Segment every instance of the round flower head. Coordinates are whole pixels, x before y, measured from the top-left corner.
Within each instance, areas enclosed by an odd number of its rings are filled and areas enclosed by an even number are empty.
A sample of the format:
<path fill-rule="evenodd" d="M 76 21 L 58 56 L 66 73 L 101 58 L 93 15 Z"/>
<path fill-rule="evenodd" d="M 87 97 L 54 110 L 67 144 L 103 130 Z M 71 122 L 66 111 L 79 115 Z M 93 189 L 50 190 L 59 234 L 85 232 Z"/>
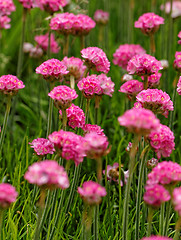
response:
<path fill-rule="evenodd" d="M 139 102 L 142 106 L 144 108 L 152 110 L 155 114 L 161 114 L 166 117 L 168 117 L 168 111 L 173 111 L 173 103 L 170 99 L 169 95 L 161 90 L 155 89 L 148 89 L 140 92 L 136 97 L 137 102 Z"/>
<path fill-rule="evenodd" d="M 48 37 L 48 33 L 44 34 L 46 35 L 39 35 L 34 37 L 36 38 L 34 38 L 38 45 L 38 47 L 40 47 L 46 52 L 48 49 L 48 44 L 49 40 Z M 50 39 L 50 51 L 53 53 L 58 53 L 60 49 L 60 47 L 58 45 L 58 44 L 55 40 L 54 34 L 52 33 L 51 32 Z"/>
<path fill-rule="evenodd" d="M 140 28 L 143 33 L 147 35 L 150 35 L 155 33 L 159 28 L 160 24 L 164 24 L 164 20 L 163 18 L 159 16 L 154 13 L 147 13 L 143 14 L 143 15 L 139 17 L 138 21 L 135 22 L 135 28 Z"/>
<path fill-rule="evenodd" d="M 25 53 L 29 53 L 30 52 L 33 47 L 34 49 L 34 47 L 31 43 L 27 42 L 24 42 L 23 47 L 23 52 Z"/>
<path fill-rule="evenodd" d="M 110 69 L 110 62 L 108 60 L 106 55 L 103 51 L 103 50 L 97 47 L 87 47 L 89 48 L 82 49 L 81 53 L 87 67 L 94 70 L 95 71 L 101 72 L 108 73 Z"/>
<path fill-rule="evenodd" d="M 16 95 L 19 89 L 21 89 L 25 87 L 25 86 L 22 81 L 17 78 L 16 76 L 12 75 L 4 75 L 0 77 L 0 92 L 4 93 L 2 94 L 11 95 Z"/>
<path fill-rule="evenodd" d="M 180 217 L 181 215 L 181 187 L 177 188 L 176 187 L 173 191 L 172 199 L 175 211 L 177 211 Z"/>
<path fill-rule="evenodd" d="M 181 77 L 179 77 L 179 80 L 177 84 L 177 91 L 180 96 L 181 94 Z"/>
<path fill-rule="evenodd" d="M 33 143 L 28 143 L 32 146 L 30 147 L 33 148 L 36 154 L 40 156 L 40 155 L 43 156 L 49 154 L 53 154 L 55 150 L 54 147 L 53 143 L 51 143 L 48 139 L 42 138 L 37 138 L 39 139 L 35 139 L 31 142 Z"/>
<path fill-rule="evenodd" d="M 36 3 L 38 7 L 42 10 L 44 10 L 50 13 L 51 14 L 52 14 L 57 11 L 58 11 L 63 7 L 65 7 L 68 3 L 68 1 L 66 0 L 36 0 Z"/>
<path fill-rule="evenodd" d="M 133 76 L 129 74 L 124 74 L 121 79 L 123 82 L 133 80 Z"/>
<path fill-rule="evenodd" d="M 105 136 L 104 132 L 103 131 L 105 130 L 101 129 L 101 127 L 97 125 L 87 124 L 83 127 L 84 134 L 90 133 L 93 132 L 97 133 L 99 135 Z"/>
<path fill-rule="evenodd" d="M 150 144 L 153 149 L 157 154 L 157 158 L 160 159 L 162 155 L 164 157 L 169 157 L 174 149 L 175 145 L 174 140 L 175 138 L 173 133 L 170 129 L 170 128 L 165 125 L 160 124 L 159 128 L 155 131 L 155 130 L 152 131 L 148 137 L 148 139 L 150 142 Z"/>
<path fill-rule="evenodd" d="M 74 128 L 79 127 L 77 128 L 82 128 L 85 124 L 85 115 L 82 109 L 77 106 L 73 104 L 68 108 L 66 109 L 68 124 L 68 125 L 74 129 Z M 61 110 L 59 111 L 60 115 L 62 115 L 62 111 Z"/>
<path fill-rule="evenodd" d="M 145 191 L 146 190 L 143 197 L 145 203 L 153 208 L 159 208 L 163 202 L 169 201 L 170 199 L 170 195 L 168 191 L 161 185 L 157 184 L 156 184 L 152 186 L 148 185 L 145 187 Z"/>
<path fill-rule="evenodd" d="M 70 107 L 72 103 L 72 100 L 76 99 L 78 96 L 75 90 L 70 88 L 70 87 L 63 85 L 61 85 L 56 87 L 47 95 L 50 96 L 54 101 L 55 106 L 59 109 L 65 109 Z"/>
<path fill-rule="evenodd" d="M 70 132 L 61 130 L 57 132 L 56 131 L 49 135 L 49 140 L 53 143 L 56 150 L 62 157 L 63 158 L 67 160 L 73 160 L 76 166 L 78 166 L 80 162 L 83 162 L 83 158 L 87 155 L 85 155 L 84 144 L 84 138 L 72 132 Z"/>
<path fill-rule="evenodd" d="M 175 56 L 175 60 L 174 61 L 173 66 L 175 69 L 176 70 L 180 72 L 181 72 L 181 52 L 176 52 Z"/>
<path fill-rule="evenodd" d="M 172 238 L 164 237 L 165 236 L 160 236 L 156 235 L 158 236 L 155 236 L 145 237 L 140 240 L 172 240 Z"/>
<path fill-rule="evenodd" d="M 96 23 L 102 25 L 106 25 L 108 23 L 109 19 L 109 13 L 102 10 L 96 10 L 95 14 L 94 12 L 94 17 L 93 17 Z"/>
<path fill-rule="evenodd" d="M 113 61 L 114 64 L 119 66 L 126 70 L 129 61 L 133 56 L 138 55 L 145 54 L 146 52 L 140 45 L 132 44 L 122 44 L 124 45 L 120 45 L 119 47 L 113 55 L 114 58 Z"/>
<path fill-rule="evenodd" d="M 68 73 L 67 68 L 62 62 L 56 59 L 49 59 L 41 64 L 40 66 L 36 68 L 36 73 L 39 74 L 43 75 L 44 79 L 46 79 L 48 81 L 52 82 L 60 80 L 62 80 L 63 75 L 66 75 Z"/>
<path fill-rule="evenodd" d="M 121 89 L 117 91 L 124 93 L 125 93 L 130 100 L 135 99 L 136 95 L 141 91 L 144 89 L 143 83 L 138 81 L 139 80 L 131 80 L 126 82 L 119 88 Z"/>
<path fill-rule="evenodd" d="M 82 35 L 86 35 L 90 32 L 92 28 L 94 28 L 96 24 L 89 16 L 82 14 L 77 14 L 79 15 L 75 15 L 75 16 L 72 29 L 72 34 L 75 35 L 81 36 Z"/>
<path fill-rule="evenodd" d="M 114 82 L 112 82 L 110 77 L 108 77 L 104 74 L 101 74 L 97 76 L 97 78 L 99 82 L 99 84 L 101 88 L 101 95 L 107 95 L 111 97 L 112 97 L 112 95 L 114 91 L 114 86 L 115 86 Z M 100 96 L 100 93 L 99 94 Z"/>
<path fill-rule="evenodd" d="M 158 161 L 158 159 L 152 158 L 148 160 L 147 161 L 147 166 L 149 169 L 153 169 L 156 165 L 157 167 Z"/>
<path fill-rule="evenodd" d="M 135 74 L 139 76 L 148 76 L 156 73 L 163 68 L 161 65 L 160 61 L 156 60 L 156 58 L 152 56 L 147 54 L 142 54 L 144 55 L 136 55 L 132 58 L 131 59 L 128 63 L 127 70 L 129 73 L 130 74 Z"/>
<path fill-rule="evenodd" d="M 18 195 L 18 193 L 17 193 L 15 188 L 10 184 L 6 183 L 1 183 L 0 186 L 0 208 L 3 209 L 7 208 L 9 207 L 11 203 L 15 202 Z"/>
<path fill-rule="evenodd" d="M 10 15 L 11 13 L 12 12 L 16 10 L 16 8 L 12 0 L 0 0 L 0 13 L 1 17 L 3 15 Z"/>
<path fill-rule="evenodd" d="M 25 8 L 30 9 L 35 7 L 36 6 L 34 2 L 34 0 L 19 0 L 19 1 L 23 6 Z"/>
<path fill-rule="evenodd" d="M 156 117 L 150 110 L 144 109 L 129 109 L 131 110 L 127 110 L 123 115 L 118 118 L 118 120 L 121 126 L 123 126 L 127 127 L 129 131 L 140 135 L 146 135 L 150 133 L 151 131 L 156 130 L 159 126 L 160 122 Z"/>
<path fill-rule="evenodd" d="M 158 165 L 154 168 L 152 170 L 148 175 L 147 185 L 151 185 L 160 184 L 167 186 L 167 185 L 171 185 L 175 184 L 180 181 L 181 181 L 181 166 L 177 163 L 169 161 L 165 161 L 158 163 Z"/>
<path fill-rule="evenodd" d="M 169 63 L 168 60 L 164 59 L 159 61 L 161 62 L 161 64 L 163 68 L 163 70 L 167 69 L 169 67 Z"/>
<path fill-rule="evenodd" d="M 37 46 L 32 48 L 31 47 L 29 54 L 30 57 L 33 58 L 41 58 L 43 56 L 43 52 L 42 48 L 41 48 Z"/>
<path fill-rule="evenodd" d="M 8 29 L 12 26 L 9 24 L 11 20 L 9 17 L 5 16 L 0 16 L 0 29 Z"/>
<path fill-rule="evenodd" d="M 96 205 L 100 204 L 102 200 L 101 197 L 103 197 L 107 195 L 105 188 L 98 184 L 98 183 L 92 181 L 88 181 L 83 183 L 82 188 L 80 187 L 78 187 L 78 192 L 85 203 L 89 205 Z"/>
<path fill-rule="evenodd" d="M 29 183 L 38 185 L 40 187 L 44 188 L 53 189 L 58 188 L 65 189 L 69 187 L 69 182 L 67 174 L 63 166 L 59 166 L 57 162 L 53 160 L 43 160 L 45 161 L 37 162 L 35 163 L 30 166 L 24 176 L 24 177 Z"/>
<path fill-rule="evenodd" d="M 160 79 L 162 75 L 161 73 L 157 73 L 153 74 L 149 76 L 148 77 L 148 88 L 157 88 L 160 82 Z"/>
<path fill-rule="evenodd" d="M 171 16 L 172 18 L 176 18 L 180 16 L 181 16 L 181 2 L 179 1 L 175 1 L 173 0 L 172 4 L 172 8 L 170 2 L 171 1 L 167 1 L 164 5 L 163 3 L 160 7 L 160 9 L 165 11 L 166 14 L 170 14 L 170 10 L 171 12 Z"/>

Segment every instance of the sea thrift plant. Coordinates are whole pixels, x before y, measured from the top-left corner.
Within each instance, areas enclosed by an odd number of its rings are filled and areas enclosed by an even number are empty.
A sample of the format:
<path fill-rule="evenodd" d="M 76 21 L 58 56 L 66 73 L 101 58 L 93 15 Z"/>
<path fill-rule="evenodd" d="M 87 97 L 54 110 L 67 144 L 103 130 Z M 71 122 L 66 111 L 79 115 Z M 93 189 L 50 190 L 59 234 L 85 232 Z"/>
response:
<path fill-rule="evenodd" d="M 172 240 L 172 238 L 170 238 L 163 236 L 157 236 L 159 235 L 155 236 L 151 235 L 153 236 L 147 237 L 145 237 L 140 240 Z"/>
<path fill-rule="evenodd" d="M 177 187 L 179 188 L 175 188 L 173 191 L 172 200 L 174 207 L 175 211 L 177 211 L 180 217 L 181 215 L 181 187 Z"/>
<path fill-rule="evenodd" d="M 113 55 L 113 63 L 118 66 L 121 67 L 126 70 L 127 68 L 128 63 L 130 59 L 136 55 L 138 55 L 145 54 L 146 52 L 140 45 L 132 44 L 122 44 L 124 45 L 120 45 L 119 47 Z"/>
<path fill-rule="evenodd" d="M 3 15 L 10 15 L 14 10 L 15 12 L 16 8 L 12 0 L 8 0 L 4 1 L 5 0 L 0 0 L 0 13 L 1 17 Z"/>
<path fill-rule="evenodd" d="M 170 10 L 171 12 L 171 17 L 174 19 L 180 16 L 181 16 L 181 2 L 176 0 L 173 0 L 172 4 L 172 8 L 171 5 L 170 1 L 168 1 L 164 4 L 161 5 L 160 8 L 162 11 L 164 10 L 166 14 L 170 14 Z"/>
<path fill-rule="evenodd" d="M 139 80 L 132 80 L 125 82 L 120 88 L 118 91 L 126 94 L 129 99 L 132 100 L 132 99 L 134 100 L 137 94 L 144 89 L 143 83 L 138 81 Z"/>
<path fill-rule="evenodd" d="M 161 73 L 157 73 L 153 74 L 149 76 L 148 77 L 148 88 L 157 88 L 160 82 L 160 79 L 162 75 Z M 162 67 L 164 68 L 163 64 Z"/>
<path fill-rule="evenodd" d="M 36 138 L 38 139 L 34 139 L 31 143 L 28 143 L 32 146 L 30 147 L 33 148 L 35 152 L 38 156 L 44 156 L 48 154 L 53 154 L 55 150 L 54 147 L 53 143 L 51 143 L 48 139 L 42 138 Z"/>
<path fill-rule="evenodd" d="M 178 36 L 180 39 L 178 42 L 178 44 L 180 44 L 181 45 L 181 30 L 178 35 Z"/>
<path fill-rule="evenodd" d="M 16 191 L 16 190 L 11 184 L 5 183 L 1 183 L 0 186 L 0 208 L 3 209 L 8 208 L 11 204 L 12 203 L 16 201 L 18 194 Z"/>
<path fill-rule="evenodd" d="M 163 70 L 168 69 L 169 65 L 169 64 L 168 60 L 164 59 L 159 61 L 161 62 L 161 64 L 163 68 Z"/>
<path fill-rule="evenodd" d="M 33 0 L 19 0 L 19 1 L 23 6 L 24 8 L 29 9 L 30 9 L 36 6 L 35 1 Z M 35 0 L 37 1 L 39 0 Z"/>
<path fill-rule="evenodd" d="M 128 81 L 133 80 L 133 76 L 129 74 L 124 74 L 121 79 L 124 83 L 125 82 Z"/>
<path fill-rule="evenodd" d="M 180 77 L 178 82 L 177 85 L 177 91 L 180 96 L 181 94 L 181 77 Z"/>
<path fill-rule="evenodd" d="M 38 185 L 39 187 L 44 188 L 53 189 L 58 188 L 65 189 L 69 187 L 69 182 L 67 174 L 63 166 L 58 165 L 58 164 L 56 161 L 52 160 L 43 160 L 45 161 L 37 162 L 35 163 L 30 166 L 24 176 L 24 177 L 29 183 Z"/>
<path fill-rule="evenodd" d="M 109 13 L 100 9 L 101 10 L 96 10 L 95 14 L 94 12 L 94 17 L 93 17 L 96 23 L 96 24 L 105 25 L 108 23 L 109 19 Z"/>
<path fill-rule="evenodd" d="M 110 77 L 108 77 L 104 74 L 103 73 L 99 75 L 97 75 L 97 79 L 98 79 L 101 90 L 101 93 L 97 94 L 100 95 L 107 95 L 111 97 L 112 97 L 112 95 L 114 91 L 114 86 L 115 86 L 114 82 L 112 82 Z"/>
<path fill-rule="evenodd" d="M 12 26 L 9 24 L 11 21 L 11 19 L 9 17 L 5 16 L 0 16 L 0 29 L 8 29 Z"/>
<path fill-rule="evenodd" d="M 6 95 L 10 95 L 12 96 L 17 94 L 19 89 L 21 89 L 25 87 L 25 86 L 22 81 L 17 78 L 16 76 L 12 75 L 8 74 L 10 75 L 4 75 L 0 77 L 0 92 Z"/>
<path fill-rule="evenodd" d="M 98 72 L 108 73 L 110 69 L 110 62 L 108 60 L 106 55 L 103 50 L 97 47 L 87 47 L 89 48 L 82 49 L 81 52 L 82 55 L 81 55 L 84 60 L 85 63 L 88 68 Z"/>
<path fill-rule="evenodd" d="M 178 50 L 175 54 L 175 59 L 173 65 L 173 66 L 175 69 L 176 70 L 179 72 L 181 72 L 181 52 L 178 52 Z"/>
<path fill-rule="evenodd" d="M 93 132 L 97 133 L 99 135 L 105 136 L 104 132 L 103 131 L 105 130 L 101 129 L 101 127 L 97 125 L 87 124 L 86 125 L 85 124 L 83 128 L 84 134 L 85 134 Z"/>
<path fill-rule="evenodd" d="M 57 1 L 53 0 L 36 0 L 36 3 L 38 7 L 42 10 L 49 12 L 51 14 L 52 14 L 57 11 L 58 11 L 63 7 L 65 7 L 68 3 L 68 1 L 66 0 L 55 0 Z"/>
<path fill-rule="evenodd" d="M 154 158 L 150 158 L 152 159 L 147 160 L 147 166 L 150 170 L 151 169 L 157 166 L 158 162 L 158 159 Z"/>

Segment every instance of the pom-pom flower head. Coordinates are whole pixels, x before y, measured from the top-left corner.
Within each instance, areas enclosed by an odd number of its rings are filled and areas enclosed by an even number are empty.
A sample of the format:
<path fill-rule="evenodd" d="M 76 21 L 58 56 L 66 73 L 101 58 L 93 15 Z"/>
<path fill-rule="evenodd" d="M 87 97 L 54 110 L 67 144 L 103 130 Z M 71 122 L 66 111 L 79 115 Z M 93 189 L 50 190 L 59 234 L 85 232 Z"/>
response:
<path fill-rule="evenodd" d="M 53 13 L 60 10 L 60 8 L 65 7 L 68 3 L 68 1 L 66 0 L 37 0 L 36 3 L 38 7 L 42 10 L 44 10 L 50 13 L 50 14 L 54 14 Z"/>
<path fill-rule="evenodd" d="M 78 187 L 78 192 L 85 203 L 89 205 L 97 205 L 101 203 L 102 199 L 102 197 L 106 196 L 107 193 L 106 192 L 105 188 L 98 184 L 98 183 L 92 181 L 88 181 L 83 183 L 82 188 L 80 187 Z"/>
<path fill-rule="evenodd" d="M 9 17 L 5 16 L 0 16 L 0 29 L 8 29 L 12 26 L 9 24 L 11 20 Z"/>
<path fill-rule="evenodd" d="M 19 1 L 23 6 L 25 8 L 30 9 L 36 6 L 36 3 L 35 5 L 34 0 L 19 0 Z"/>
<path fill-rule="evenodd" d="M 19 89 L 21 89 L 25 87 L 25 86 L 22 81 L 17 78 L 16 76 L 12 75 L 4 75 L 0 77 L 0 92 L 4 93 L 2 94 L 11 95 L 16 95 Z"/>
<path fill-rule="evenodd" d="M 114 86 L 115 86 L 114 82 L 112 82 L 110 77 L 108 77 L 104 74 L 103 73 L 99 75 L 98 74 L 97 78 L 99 82 L 99 84 L 101 88 L 101 93 L 98 94 L 101 95 L 107 95 L 111 97 L 112 97 L 112 95 L 114 91 Z"/>
<path fill-rule="evenodd" d="M 7 183 L 1 183 L 0 186 L 0 208 L 3 209 L 4 209 L 9 207 L 11 203 L 15 202 L 18 195 L 18 193 L 17 193 L 15 188 L 11 185 Z"/>
<path fill-rule="evenodd" d="M 82 14 L 77 14 L 79 15 L 75 15 L 73 26 L 73 32 L 72 30 L 73 35 L 79 36 L 86 35 L 94 28 L 96 24 L 89 16 Z"/>
<path fill-rule="evenodd" d="M 49 154 L 53 154 L 55 150 L 54 147 L 53 143 L 52 143 L 47 139 L 41 138 L 37 138 L 39 139 L 35 139 L 31 142 L 33 143 L 29 143 L 34 150 L 37 155 L 42 156 Z"/>
<path fill-rule="evenodd" d="M 48 37 L 48 33 L 44 34 L 46 35 L 38 35 L 34 37 L 36 38 L 34 38 L 38 45 L 40 47 L 45 51 L 49 50 L 48 49 L 48 43 L 49 39 Z M 59 48 L 57 41 L 56 43 L 54 35 L 55 34 L 51 33 L 50 38 L 50 51 L 53 53 L 58 53 L 60 49 L 60 46 Z"/>
<path fill-rule="evenodd" d="M 16 8 L 12 0 L 0 0 L 0 13 L 1 17 L 3 15 L 10 15 L 11 13 L 12 12 L 16 10 Z"/>
<path fill-rule="evenodd" d="M 100 135 L 105 136 L 104 132 L 103 131 L 105 130 L 101 129 L 101 127 L 97 125 L 87 124 L 83 127 L 84 134 L 92 132 L 98 133 L 96 134 Z"/>
<path fill-rule="evenodd" d="M 176 187 L 173 191 L 172 199 L 175 211 L 177 211 L 180 217 L 181 215 L 181 187 L 177 188 Z"/>
<path fill-rule="evenodd" d="M 109 13 L 102 10 L 96 10 L 95 14 L 94 12 L 94 17 L 93 17 L 96 23 L 102 25 L 106 25 L 108 23 L 109 19 Z"/>
<path fill-rule="evenodd" d="M 132 80 L 125 82 L 120 88 L 120 90 L 118 91 L 126 94 L 130 100 L 135 99 L 136 95 L 141 91 L 144 89 L 143 83 L 138 81 L 139 80 Z"/>
<path fill-rule="evenodd" d="M 175 59 L 173 65 L 173 66 L 175 69 L 176 70 L 180 72 L 181 72 L 181 52 L 176 52 L 175 55 Z"/>

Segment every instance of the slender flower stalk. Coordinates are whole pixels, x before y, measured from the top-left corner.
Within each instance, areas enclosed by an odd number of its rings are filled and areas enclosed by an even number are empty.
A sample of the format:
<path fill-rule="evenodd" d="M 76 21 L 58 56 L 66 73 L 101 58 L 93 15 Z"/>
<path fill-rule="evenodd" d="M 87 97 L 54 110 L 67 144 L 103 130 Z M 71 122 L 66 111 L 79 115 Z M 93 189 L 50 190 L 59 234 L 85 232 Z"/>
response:
<path fill-rule="evenodd" d="M 63 108 L 62 111 L 62 118 L 63 130 L 66 131 L 67 121 L 67 116 L 66 109 Z"/>
<path fill-rule="evenodd" d="M 64 36 L 64 43 L 63 54 L 64 56 L 68 56 L 69 44 L 69 36 L 70 35 L 66 34 Z"/>
<path fill-rule="evenodd" d="M 2 232 L 3 218 L 4 211 L 2 208 L 0 211 L 0 239 L 2 239 Z"/>
<path fill-rule="evenodd" d="M 154 56 L 156 49 L 155 45 L 155 41 L 154 34 L 151 34 L 150 37 L 150 54 Z"/>
<path fill-rule="evenodd" d="M 47 128 L 47 132 L 46 136 L 48 137 L 51 132 L 52 123 L 52 119 L 53 107 L 53 99 L 51 98 L 49 99 L 49 103 L 48 118 Z M 52 91 L 54 87 L 55 83 L 54 85 L 54 82 L 50 82 L 50 91 Z"/>
<path fill-rule="evenodd" d="M 144 89 L 146 90 L 148 87 L 148 76 L 144 76 Z"/>
<path fill-rule="evenodd" d="M 177 222 L 176 221 L 175 231 L 176 229 L 175 234 L 173 240 L 179 240 L 180 233 L 181 223 L 181 217 L 180 216 Z"/>
<path fill-rule="evenodd" d="M 152 226 L 152 222 L 154 210 L 150 207 L 148 209 L 148 226 L 147 235 L 148 237 L 151 236 Z"/>
<path fill-rule="evenodd" d="M 85 47 L 85 37 L 86 36 L 82 35 L 80 37 L 80 50 L 84 49 Z"/>
<path fill-rule="evenodd" d="M 73 90 L 75 87 L 75 77 L 72 75 L 70 75 L 70 86 Z"/>

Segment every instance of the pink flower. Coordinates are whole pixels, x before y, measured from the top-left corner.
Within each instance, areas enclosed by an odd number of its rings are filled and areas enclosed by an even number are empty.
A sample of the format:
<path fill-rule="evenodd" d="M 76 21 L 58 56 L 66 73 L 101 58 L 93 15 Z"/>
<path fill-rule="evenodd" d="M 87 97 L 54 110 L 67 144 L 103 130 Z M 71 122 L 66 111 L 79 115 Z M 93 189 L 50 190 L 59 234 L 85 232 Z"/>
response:
<path fill-rule="evenodd" d="M 177 84 L 177 91 L 180 96 L 181 94 L 181 77 L 179 77 L 179 80 Z"/>
<path fill-rule="evenodd" d="M 164 157 L 169 157 L 174 149 L 175 145 L 174 140 L 175 138 L 173 133 L 170 129 L 170 128 L 165 125 L 160 124 L 159 128 L 155 131 L 155 130 L 152 131 L 148 137 L 148 139 L 150 142 L 150 144 L 153 149 L 157 154 L 157 158 L 160 159 L 162 155 Z"/>
<path fill-rule="evenodd" d="M 97 24 L 106 25 L 108 23 L 109 19 L 109 13 L 102 10 L 96 10 L 95 14 L 94 12 L 94 17 L 93 17 L 95 21 Z"/>
<path fill-rule="evenodd" d="M 24 176 L 24 177 L 29 183 L 38 185 L 39 187 L 53 189 L 58 188 L 65 189 L 69 187 L 69 182 L 67 174 L 63 166 L 59 166 L 57 162 L 53 160 L 43 160 L 45 161 L 37 162 L 35 163 L 30 166 Z"/>
<path fill-rule="evenodd" d="M 66 0 L 36 0 L 36 3 L 38 7 L 42 10 L 44 10 L 50 13 L 50 14 L 54 14 L 53 13 L 60 10 L 60 8 L 65 7 L 68 3 L 68 1 Z"/>
<path fill-rule="evenodd" d="M 142 106 L 144 108 L 149 109 L 155 113 L 156 114 L 161 114 L 167 118 L 169 112 L 167 111 L 172 111 L 174 110 L 173 106 L 173 102 L 170 99 L 169 95 L 161 90 L 155 89 L 148 89 L 140 92 L 136 97 L 137 102 L 139 102 Z"/>
<path fill-rule="evenodd" d="M 47 95 L 49 96 L 54 100 L 55 106 L 59 109 L 65 109 L 70 107 L 72 103 L 72 100 L 76 99 L 78 96 L 75 90 L 70 88 L 70 87 L 63 85 L 61 85 L 56 87 Z"/>
<path fill-rule="evenodd" d="M 172 238 L 164 237 L 165 236 L 160 236 L 156 235 L 158 236 L 155 236 L 145 237 L 140 240 L 172 240 Z"/>
<path fill-rule="evenodd" d="M 161 64 L 163 68 L 163 70 L 167 69 L 169 66 L 168 60 L 164 59 L 159 61 L 161 62 Z"/>
<path fill-rule="evenodd" d="M 156 58 L 152 56 L 147 54 L 142 54 L 144 55 L 136 55 L 132 58 L 131 59 L 128 63 L 127 70 L 129 73 L 130 74 L 135 74 L 139 76 L 148 76 L 156 73 L 163 68 L 161 65 L 160 61 L 156 60 Z"/>
<path fill-rule="evenodd" d="M 158 165 L 152 169 L 152 170 L 148 175 L 147 185 L 151 185 L 150 186 L 157 184 L 167 185 L 171 185 L 175 184 L 180 181 L 181 181 L 181 167 L 178 163 L 170 161 L 165 161 L 158 163 Z"/>
<path fill-rule="evenodd" d="M 0 29 L 8 29 L 12 26 L 8 23 L 10 23 L 11 19 L 8 17 L 4 15 L 5 16 L 0 16 Z"/>
<path fill-rule="evenodd" d="M 171 9 L 171 5 L 169 0 L 168 2 L 165 3 L 167 4 L 162 4 L 160 7 L 160 9 L 165 11 L 166 14 L 170 14 L 170 10 L 171 12 L 171 16 L 172 18 L 176 18 L 180 16 L 181 16 L 181 2 L 179 1 L 173 1 L 172 4 L 172 12 Z"/>
<path fill-rule="evenodd" d="M 6 183 L 1 183 L 0 186 L 0 208 L 4 209 L 9 207 L 11 203 L 15 202 L 18 195 L 18 193 L 17 193 L 15 188 L 10 184 Z"/>
<path fill-rule="evenodd" d="M 25 87 L 25 86 L 22 81 L 17 78 L 16 76 L 12 75 L 8 74 L 10 75 L 4 75 L 0 77 L 0 92 L 2 92 L 4 94 L 12 95 L 16 95 L 19 89 L 21 89 Z"/>
<path fill-rule="evenodd" d="M 150 206 L 154 208 L 159 208 L 163 202 L 169 201 L 171 197 L 170 196 L 169 192 L 161 185 L 157 184 L 153 185 L 147 185 L 145 188 L 146 191 L 145 192 L 143 198 L 145 203 Z"/>
<path fill-rule="evenodd" d="M 181 72 L 181 52 L 176 52 L 175 55 L 175 59 L 173 65 L 173 66 L 175 69 L 176 70 L 180 72 Z"/>
<path fill-rule="evenodd" d="M 173 191 L 172 199 L 175 211 L 177 211 L 180 217 L 181 215 L 181 187 L 177 187 L 179 188 L 175 188 Z"/>
<path fill-rule="evenodd" d="M 48 49 L 48 44 L 49 40 L 48 33 L 44 34 L 46 35 L 39 35 L 34 37 L 36 38 L 34 38 L 38 45 L 40 47 L 45 51 L 49 50 Z M 58 53 L 60 49 L 60 46 L 59 48 L 57 41 L 56 43 L 54 35 L 55 34 L 51 33 L 50 40 L 50 51 L 53 53 Z"/>
<path fill-rule="evenodd" d="M 181 45 L 181 30 L 178 35 L 178 36 L 180 39 L 178 42 L 178 44 L 180 44 Z"/>
<path fill-rule="evenodd" d="M 66 75 L 68 73 L 67 68 L 62 62 L 56 59 L 49 59 L 41 64 L 40 66 L 36 68 L 36 73 L 39 74 L 43 75 L 44 79 L 48 80 L 46 81 L 51 81 L 51 82 L 55 81 L 62 80 L 63 75 Z"/>
<path fill-rule="evenodd" d="M 138 21 L 135 22 L 135 28 L 140 28 L 143 33 L 147 35 L 150 35 L 155 33 L 159 28 L 160 24 L 164 24 L 164 20 L 163 18 L 159 16 L 154 13 L 147 13 L 143 14 L 143 15 L 139 17 Z"/>
<path fill-rule="evenodd" d="M 83 128 L 84 134 L 90 133 L 93 132 L 97 133 L 99 135 L 105 136 L 104 132 L 103 131 L 105 130 L 101 129 L 101 127 L 97 125 L 86 124 Z"/>
<path fill-rule="evenodd" d="M 19 0 L 19 1 L 23 6 L 25 8 L 30 9 L 36 7 L 36 5 L 34 1 L 35 0 Z"/>
<path fill-rule="evenodd" d="M 150 170 L 151 169 L 157 166 L 158 164 L 158 159 L 152 158 L 148 160 L 147 161 L 147 166 Z"/>
<path fill-rule="evenodd" d="M 33 47 L 34 49 L 34 47 L 31 43 L 27 42 L 24 42 L 23 47 L 23 52 L 25 53 L 29 53 L 30 52 Z"/>
<path fill-rule="evenodd" d="M 148 77 L 148 88 L 155 88 L 159 85 L 160 81 L 160 79 L 162 75 L 161 73 L 156 73 L 154 74 L 153 74 L 149 76 Z"/>
<path fill-rule="evenodd" d="M 108 60 L 106 55 L 103 51 L 103 50 L 97 47 L 87 47 L 89 48 L 82 49 L 81 53 L 83 58 L 84 58 L 85 64 L 86 64 L 88 68 L 93 69 L 95 71 L 101 72 L 108 73 L 110 69 L 110 62 Z"/>
<path fill-rule="evenodd" d="M 80 187 L 78 187 L 78 192 L 85 203 L 89 205 L 98 205 L 102 201 L 101 197 L 103 197 L 107 195 L 105 188 L 98 184 L 98 183 L 92 181 L 88 181 L 83 183 L 82 188 Z"/>
<path fill-rule="evenodd" d="M 56 150 L 62 157 L 63 158 L 67 160 L 73 160 L 76 166 L 78 166 L 82 161 L 83 163 L 83 159 L 86 155 L 85 156 L 84 143 L 84 138 L 72 132 L 70 132 L 61 130 L 57 132 L 56 131 L 51 134 L 48 136 L 49 140 L 53 143 Z"/>
<path fill-rule="evenodd" d="M 31 48 L 29 52 L 29 56 L 33 58 L 41 58 L 43 55 L 43 50 L 39 47 L 38 46 L 36 47 Z"/>
<path fill-rule="evenodd" d="M 119 88 L 121 89 L 117 91 L 124 93 L 125 93 L 130 100 L 134 99 L 138 93 L 144 89 L 143 83 L 138 81 L 139 80 L 131 80 L 126 82 Z"/>
<path fill-rule="evenodd" d="M 127 68 L 128 63 L 131 58 L 136 55 L 141 55 L 146 53 L 146 52 L 140 45 L 132 44 L 122 44 L 124 45 L 120 45 L 119 47 L 113 55 L 114 58 L 113 61 L 114 64 L 119 66 L 126 70 Z"/>
<path fill-rule="evenodd" d="M 129 74 L 124 74 L 121 79 L 123 81 L 128 81 L 133 80 L 133 76 Z"/>
<path fill-rule="evenodd" d="M 10 15 L 11 13 L 12 12 L 16 10 L 16 8 L 12 0 L 0 0 L 0 13 L 1 17 L 3 15 Z"/>
<path fill-rule="evenodd" d="M 29 143 L 34 150 L 37 155 L 41 155 L 43 156 L 49 154 L 53 154 L 55 150 L 54 147 L 53 143 L 52 143 L 47 139 L 41 138 L 37 138 L 39 139 L 35 139 L 31 142 L 33 143 Z"/>
<path fill-rule="evenodd" d="M 130 132 L 133 132 L 140 135 L 148 135 L 151 131 L 155 130 L 159 127 L 160 123 L 160 122 L 156 117 L 150 110 L 144 109 L 129 109 L 131 110 L 127 110 L 123 115 L 118 118 L 118 120 L 121 126 L 123 126 L 127 127 Z"/>
<path fill-rule="evenodd" d="M 77 106 L 73 104 L 68 108 L 66 109 L 68 124 L 70 127 L 75 128 L 77 127 L 80 128 L 84 127 L 85 123 L 85 115 L 82 109 Z M 60 115 L 62 115 L 62 111 L 61 110 L 59 111 Z"/>
<path fill-rule="evenodd" d="M 130 151 L 132 147 L 132 142 L 129 142 L 125 150 L 128 152 L 130 152 Z"/>
<path fill-rule="evenodd" d="M 101 95 L 107 95 L 111 97 L 112 97 L 112 95 L 114 91 L 114 86 L 115 86 L 114 82 L 112 82 L 110 77 L 108 77 L 104 74 L 101 74 L 97 76 L 98 82 L 99 80 L 99 85 L 101 89 Z M 100 94 L 99 92 L 98 96 Z"/>

